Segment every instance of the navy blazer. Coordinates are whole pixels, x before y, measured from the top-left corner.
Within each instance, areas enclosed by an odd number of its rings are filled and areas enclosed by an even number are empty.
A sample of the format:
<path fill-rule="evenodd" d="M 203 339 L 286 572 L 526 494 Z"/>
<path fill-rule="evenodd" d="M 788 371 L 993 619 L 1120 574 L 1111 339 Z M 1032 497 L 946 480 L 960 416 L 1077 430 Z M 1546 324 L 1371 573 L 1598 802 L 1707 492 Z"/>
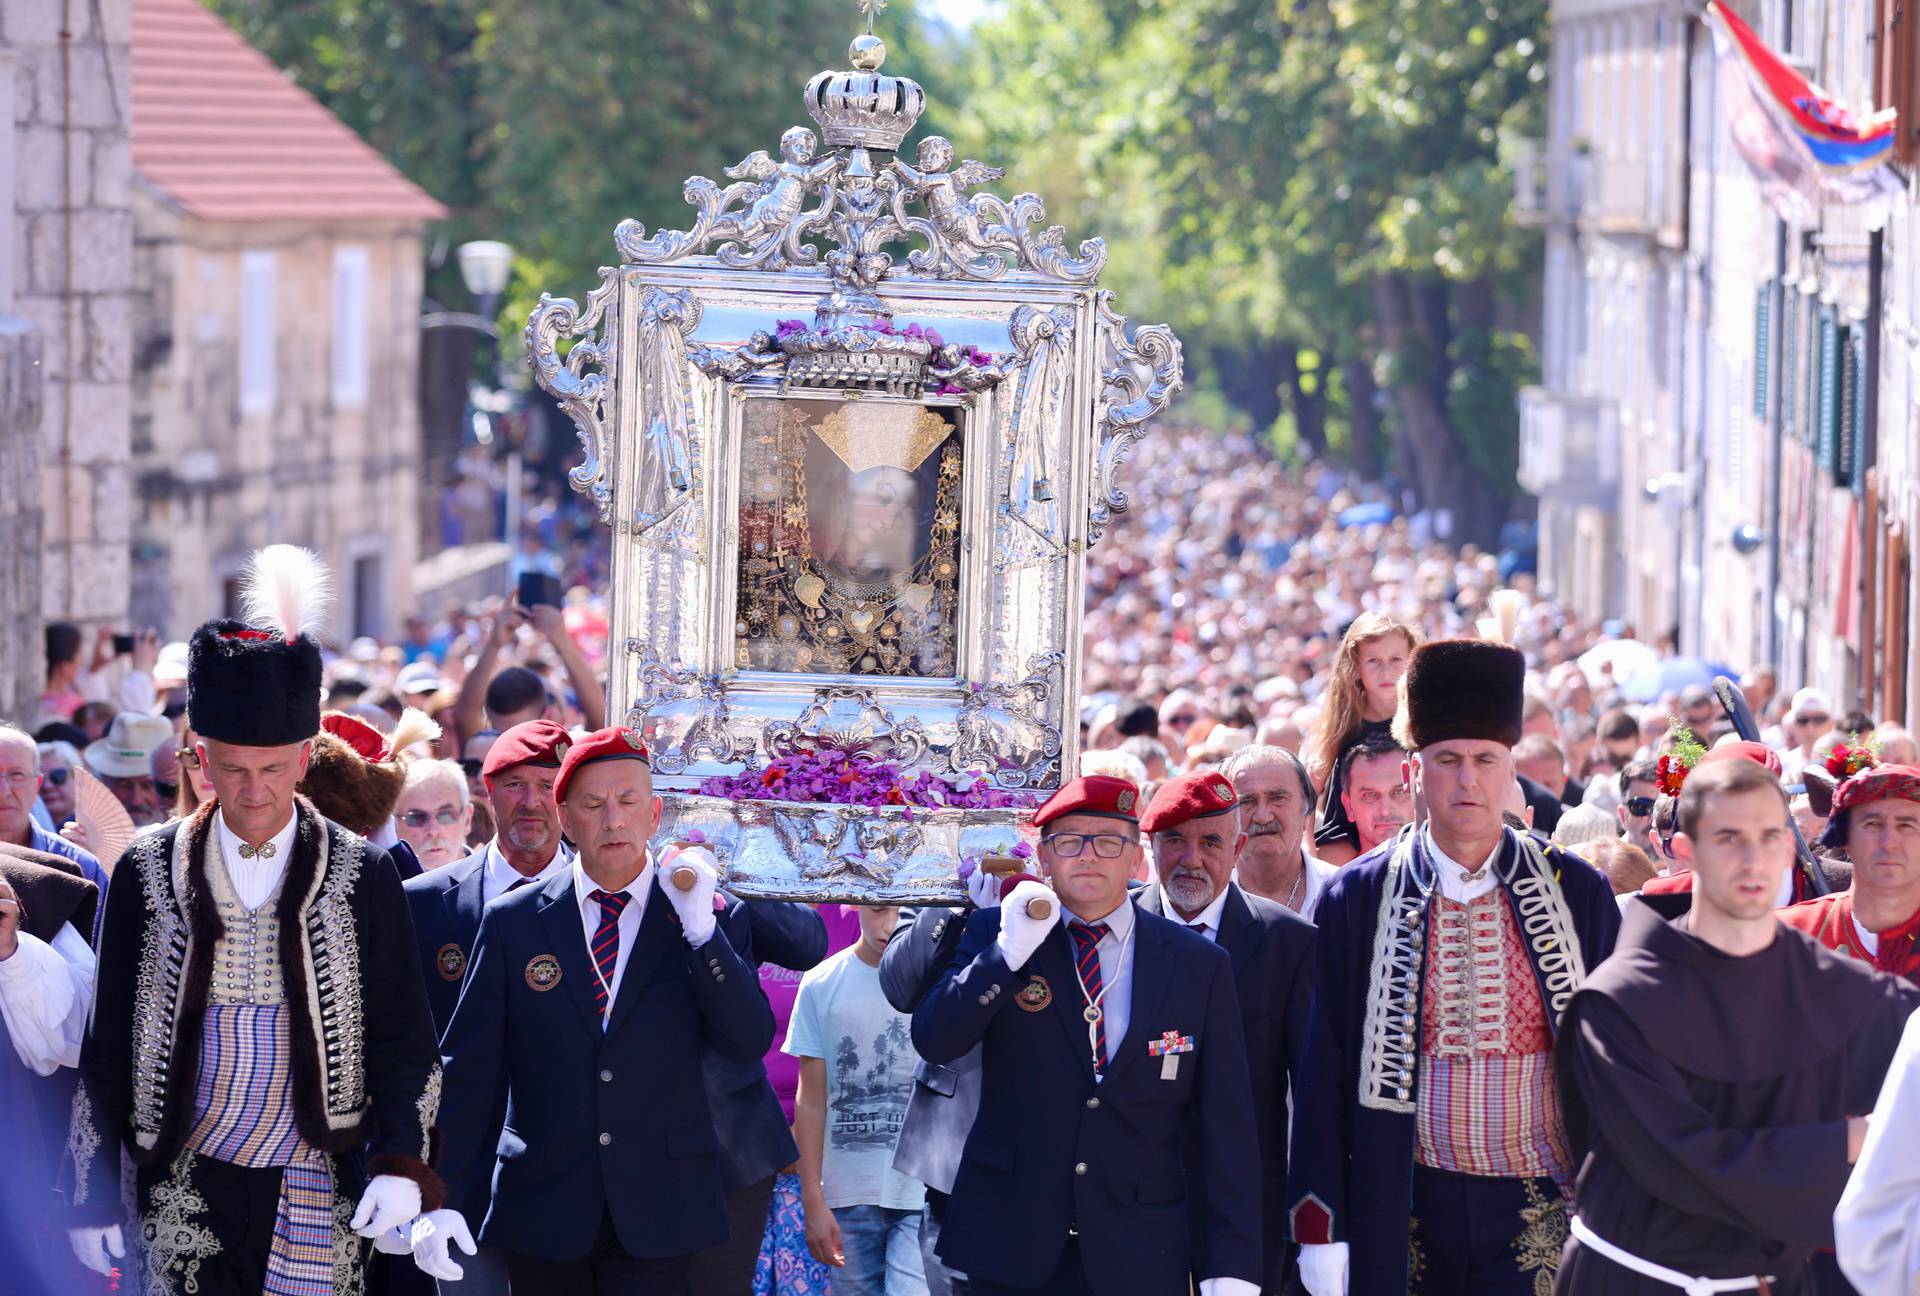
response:
<path fill-rule="evenodd" d="M 702 1057 L 708 1097 L 719 1141 L 723 1181 L 729 1192 L 768 1181 L 799 1158 L 787 1118 L 767 1077 L 763 1057 L 741 1061 L 709 1048 Z M 802 973 L 814 967 L 826 957 L 828 939 L 825 924 L 819 914 L 805 904 L 762 900 L 733 900 L 729 897 L 729 915 L 741 915 L 751 933 L 751 961 L 768 963 Z M 738 930 L 729 924 L 729 935 Z"/>
<path fill-rule="evenodd" d="M 570 868 L 543 883 L 502 897 L 484 912 L 460 1002 L 444 1038 L 445 1094 L 441 1114 L 442 1168 L 451 1201 L 461 1202 L 490 1171 L 493 1201 L 478 1236 L 487 1244 L 543 1260 L 565 1263 L 586 1256 L 608 1216 L 625 1253 L 641 1259 L 686 1255 L 727 1241 L 728 1231 L 718 1145 L 700 1060 L 705 1048 L 739 1061 L 760 1059 L 772 1042 L 774 1018 L 751 965 L 735 950 L 727 921 L 699 951 L 688 947 L 656 877 L 604 1032 L 593 998 L 594 977 Z M 505 1126 L 493 1124 L 504 1096 Z"/>
<path fill-rule="evenodd" d="M 948 1062 L 983 1044 L 981 1108 L 965 1146 L 939 1246 L 940 1258 L 973 1277 L 1016 1287 L 1037 1287 L 1055 1271 L 1074 1230 L 1089 1288 L 1097 1292 L 1185 1293 L 1192 1275 L 1261 1281 L 1263 1265 L 1258 1139 L 1240 1016 L 1228 954 L 1203 938 L 1149 912 L 1135 913 L 1131 1007 L 1127 1035 L 1109 1043 L 1112 1059 L 1096 1083 L 1067 932 L 1054 928 L 1018 973 L 1009 970 L 996 945 L 1001 911 L 991 907 L 970 917 L 953 965 L 914 1012 L 914 1045 L 928 1061 Z M 1172 1033 L 1190 1038 L 1195 1047 L 1179 1056 L 1171 1077 L 1148 1046 Z M 1206 1215 L 1190 1234 L 1187 1181 L 1205 1183 Z"/>
<path fill-rule="evenodd" d="M 893 1168 L 940 1193 L 951 1194 L 964 1147 L 979 1108 L 981 1050 L 977 1045 L 949 1064 L 918 1059 L 914 1072 L 915 1082 L 896 1144 Z M 952 964 L 966 928 L 969 911 L 944 908 L 904 909 L 882 956 L 879 972 L 882 990 L 894 1010 L 911 1015 Z"/>
<path fill-rule="evenodd" d="M 1266 1260 L 1265 1291 L 1282 1291 L 1290 1232 L 1286 1211 L 1288 1095 L 1301 1066 L 1312 997 L 1315 926 L 1282 904 L 1247 892 L 1230 881 L 1215 940 L 1232 962 L 1247 1047 L 1259 1137 Z M 1136 904 L 1147 912 L 1162 914 L 1163 893 L 1157 885 L 1135 893 Z"/>
<path fill-rule="evenodd" d="M 403 881 L 403 889 L 410 907 L 432 1014 L 437 1031 L 443 1036 L 453 1016 L 481 920 L 483 904 L 483 878 L 487 847 L 483 846 L 463 859 Z"/>

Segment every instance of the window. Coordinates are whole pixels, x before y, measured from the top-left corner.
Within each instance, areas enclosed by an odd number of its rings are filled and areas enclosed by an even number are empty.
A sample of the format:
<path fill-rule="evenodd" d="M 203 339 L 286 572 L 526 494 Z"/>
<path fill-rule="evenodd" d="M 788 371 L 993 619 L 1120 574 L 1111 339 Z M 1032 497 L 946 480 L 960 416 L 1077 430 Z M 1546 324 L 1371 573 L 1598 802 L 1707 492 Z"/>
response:
<path fill-rule="evenodd" d="M 368 253 L 364 246 L 353 245 L 335 248 L 333 267 L 332 400 L 336 407 L 359 407 L 365 404 L 367 388 L 367 331 Z"/>
<path fill-rule="evenodd" d="M 1875 0 L 1874 12 L 1873 87 L 1873 107 L 1896 109 L 1898 116 L 1895 151 L 1898 162 L 1909 166 L 1920 161 L 1920 86 L 1916 86 L 1915 65 L 1916 46 L 1920 46 L 1920 22 L 1916 21 L 1915 0 Z"/>
<path fill-rule="evenodd" d="M 1756 289 L 1754 375 L 1752 412 L 1756 419 L 1765 420 L 1768 414 L 1767 405 L 1769 393 L 1771 331 L 1772 327 L 1771 309 L 1774 286 L 1771 282 L 1764 282 Z"/>
<path fill-rule="evenodd" d="M 382 557 L 377 554 L 359 556 L 353 560 L 353 633 L 355 637 L 379 637 L 386 632 L 384 609 L 384 574 Z"/>
<path fill-rule="evenodd" d="M 276 254 L 270 251 L 248 251 L 242 255 L 239 352 L 239 406 L 241 415 L 267 415 L 274 408 L 276 389 Z"/>
<path fill-rule="evenodd" d="M 1839 443 L 1840 439 L 1841 353 L 1841 333 L 1833 307 L 1821 309 L 1818 324 L 1818 357 L 1814 391 L 1816 405 L 1813 423 L 1817 464 L 1837 484 L 1840 479 Z"/>

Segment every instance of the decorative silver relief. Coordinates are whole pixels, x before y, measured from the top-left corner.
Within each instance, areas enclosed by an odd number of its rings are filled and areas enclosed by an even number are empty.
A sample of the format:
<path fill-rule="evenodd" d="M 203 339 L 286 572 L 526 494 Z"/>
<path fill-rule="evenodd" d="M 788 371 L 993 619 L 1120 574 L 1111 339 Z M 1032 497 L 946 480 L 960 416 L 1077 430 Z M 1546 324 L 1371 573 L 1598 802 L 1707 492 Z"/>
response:
<path fill-rule="evenodd" d="M 736 759 L 738 747 L 730 728 L 725 689 L 717 675 L 677 669 L 662 661 L 652 646 L 632 637 L 625 642 L 627 654 L 639 658 L 635 675 L 639 690 L 627 714 L 626 724 L 644 734 L 654 770 L 664 774 L 679 774 L 700 758 L 728 764 Z"/>
<path fill-rule="evenodd" d="M 630 522 L 635 535 L 644 535 L 684 510 L 696 496 L 700 450 L 699 429 L 688 378 L 686 341 L 698 325 L 703 310 L 689 290 L 649 289 L 640 312 L 640 388 L 646 408 L 653 412 L 647 424 Z"/>
<path fill-rule="evenodd" d="M 600 286 L 589 294 L 585 315 L 572 298 L 555 298 L 545 292 L 529 320 L 525 335 L 526 348 L 537 382 L 557 399 L 574 423 L 583 449 L 583 462 L 569 473 L 574 488 L 594 500 L 603 522 L 612 523 L 613 459 L 617 449 L 606 399 L 610 357 L 604 347 L 613 335 L 612 319 L 618 272 L 603 266 Z M 558 354 L 560 338 L 576 339 L 564 359 Z"/>
<path fill-rule="evenodd" d="M 1115 513 L 1127 510 L 1131 498 L 1118 485 L 1118 470 L 1135 443 L 1144 435 L 1146 421 L 1162 412 L 1182 384 L 1182 348 L 1171 330 L 1165 325 L 1138 326 L 1129 338 L 1127 320 L 1113 309 L 1113 292 L 1104 290 L 1096 295 L 1096 323 L 1102 347 L 1101 391 L 1095 420 L 1100 433 L 1087 544 L 1098 542 Z"/>
<path fill-rule="evenodd" d="M 817 690 L 813 701 L 794 720 L 769 723 L 762 732 L 762 748 L 769 759 L 831 749 L 874 759 L 909 764 L 920 761 L 928 752 L 928 739 L 922 724 L 915 718 L 898 719 L 869 689 L 846 686 L 830 686 Z"/>
<path fill-rule="evenodd" d="M 1064 682 L 1065 658 L 1059 651 L 1035 655 L 1028 663 L 1028 674 L 1016 683 L 973 689 L 963 698 L 957 720 L 957 738 L 949 753 L 949 765 L 954 774 L 974 772 L 989 776 L 1000 786 L 1014 788 L 1046 786 L 1058 781 L 1063 745 L 1057 703 Z"/>
<path fill-rule="evenodd" d="M 1016 534 L 1004 528 L 994 557 L 1001 570 L 1058 556 L 1065 542 L 1056 495 L 1055 474 L 1061 470 L 1048 456 L 1049 434 L 1066 417 L 1065 404 L 1071 387 L 1074 314 L 1065 306 L 1044 310 L 1023 304 L 1012 313 L 1009 332 L 1016 349 L 1018 376 L 1012 404 L 1011 427 L 1006 450 L 1006 488 L 999 507 L 1006 518 L 1023 526 Z"/>

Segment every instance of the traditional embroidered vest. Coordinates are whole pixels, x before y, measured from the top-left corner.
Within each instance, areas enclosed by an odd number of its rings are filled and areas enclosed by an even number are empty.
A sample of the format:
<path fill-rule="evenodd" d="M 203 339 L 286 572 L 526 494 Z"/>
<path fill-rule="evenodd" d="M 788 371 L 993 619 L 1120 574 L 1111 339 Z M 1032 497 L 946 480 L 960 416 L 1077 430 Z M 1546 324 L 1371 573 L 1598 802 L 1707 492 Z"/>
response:
<path fill-rule="evenodd" d="M 207 882 L 225 931 L 215 946 L 209 1002 L 216 1005 L 278 1005 L 286 1002 L 283 968 L 280 957 L 280 926 L 277 912 L 282 888 L 279 884 L 258 908 L 250 910 L 240 901 L 218 846 L 217 834 L 209 833 Z"/>
<path fill-rule="evenodd" d="M 1567 1177 L 1571 1161 L 1555 1086 L 1551 1031 L 1522 935 L 1504 893 L 1497 887 L 1466 905 L 1434 894 L 1428 920 L 1415 1152 L 1417 1164 L 1467 1174 L 1503 1177 Z"/>

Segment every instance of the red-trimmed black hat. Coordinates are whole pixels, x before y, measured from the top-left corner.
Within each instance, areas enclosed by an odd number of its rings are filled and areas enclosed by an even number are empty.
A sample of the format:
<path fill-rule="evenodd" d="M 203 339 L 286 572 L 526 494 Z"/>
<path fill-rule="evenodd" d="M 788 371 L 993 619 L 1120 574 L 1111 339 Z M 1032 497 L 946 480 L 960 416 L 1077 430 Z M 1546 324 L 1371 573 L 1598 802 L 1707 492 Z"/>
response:
<path fill-rule="evenodd" d="M 1148 834 L 1171 830 L 1193 820 L 1227 814 L 1237 808 L 1237 795 L 1230 781 L 1216 770 L 1185 774 L 1162 785 L 1155 794 L 1140 822 L 1141 831 Z"/>
<path fill-rule="evenodd" d="M 513 726 L 501 734 L 488 750 L 482 768 L 483 777 L 491 778 L 512 767 L 526 765 L 549 768 L 560 768 L 573 742 L 565 728 L 552 720 L 537 719 Z"/>
<path fill-rule="evenodd" d="M 1075 779 L 1066 784 L 1034 812 L 1033 823 L 1037 829 L 1067 815 L 1082 814 L 1137 822 L 1139 790 L 1131 780 L 1111 776 L 1091 775 Z"/>
<path fill-rule="evenodd" d="M 576 772 L 585 765 L 606 760 L 637 760 L 650 766 L 650 758 L 640 731 L 623 726 L 616 726 L 597 731 L 581 739 L 566 752 L 554 788 L 556 804 L 565 802 L 569 785 Z"/>

